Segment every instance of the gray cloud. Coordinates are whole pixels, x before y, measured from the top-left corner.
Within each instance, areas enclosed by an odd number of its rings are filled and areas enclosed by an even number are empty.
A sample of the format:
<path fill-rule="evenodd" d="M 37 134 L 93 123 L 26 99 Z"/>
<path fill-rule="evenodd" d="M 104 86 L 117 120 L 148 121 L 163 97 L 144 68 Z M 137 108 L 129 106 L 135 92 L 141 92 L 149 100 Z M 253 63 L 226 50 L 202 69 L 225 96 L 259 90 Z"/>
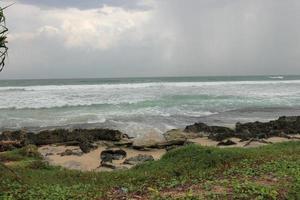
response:
<path fill-rule="evenodd" d="M 71 8 L 88 9 L 101 7 L 105 5 L 112 6 L 120 7 L 128 9 L 146 9 L 150 8 L 146 6 L 145 5 L 140 3 L 142 1 L 140 0 L 38 0 L 40 1 L 32 0 L 19 0 L 20 3 L 35 5 L 45 8 L 68 8 L 73 7 Z"/>
<path fill-rule="evenodd" d="M 66 3 L 57 2 L 53 5 L 61 9 L 54 12 L 50 8 L 46 12 L 30 5 L 27 11 L 20 4 L 9 10 L 7 17 L 11 32 L 12 38 L 9 44 L 10 48 L 9 62 L 4 73 L 0 74 L 0 78 L 37 78 L 78 77 L 153 76 L 224 75 L 286 74 L 300 74 L 300 8 L 300 2 L 296 0 L 277 1 L 273 0 L 226 0 L 222 1 L 212 0 L 191 0 L 187 1 L 175 0 L 152 1 L 153 10 L 128 10 L 111 3 L 112 9 L 115 5 L 120 8 L 106 11 L 101 10 L 104 14 L 88 10 L 76 11 L 66 9 Z M 78 20 L 72 15 L 77 15 L 79 11 L 87 19 L 77 24 L 71 22 Z M 132 1 L 123 1 L 124 4 Z"/>

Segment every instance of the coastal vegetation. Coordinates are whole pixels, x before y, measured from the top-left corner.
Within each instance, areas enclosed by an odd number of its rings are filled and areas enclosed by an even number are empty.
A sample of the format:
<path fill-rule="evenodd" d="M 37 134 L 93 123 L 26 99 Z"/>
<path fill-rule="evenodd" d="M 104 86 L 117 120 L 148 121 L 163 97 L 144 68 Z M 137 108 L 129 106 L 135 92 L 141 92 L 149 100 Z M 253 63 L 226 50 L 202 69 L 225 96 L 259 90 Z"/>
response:
<path fill-rule="evenodd" d="M 300 199 L 300 156 L 299 125 L 300 117 L 283 117 L 276 120 L 265 122 L 237 123 L 235 129 L 218 126 L 210 126 L 203 123 L 197 123 L 188 126 L 183 130 L 171 130 L 161 135 L 151 134 L 143 138 L 131 138 L 120 131 L 107 129 L 63 129 L 43 130 L 37 133 L 24 130 L 13 130 L 3 131 L 0 136 L 0 163 L 2 161 L 0 177 L 0 199 L 30 200 L 35 199 L 81 199 L 215 199 Z M 50 161 L 56 157 L 63 160 L 70 156 L 74 156 L 73 159 L 80 159 L 94 152 L 96 157 L 94 161 L 98 167 L 91 170 L 72 170 L 71 168 L 55 165 Z M 155 160 L 150 154 L 154 151 L 163 151 L 161 159 Z M 215 146 L 201 146 L 200 140 L 209 141 Z M 52 151 L 53 148 L 66 148 L 63 152 Z M 124 160 L 117 164 L 114 160 Z M 139 153 L 133 156 L 132 152 Z M 273 143 L 275 138 L 278 143 Z M 250 148 L 252 143 L 257 143 Z M 68 149 L 72 146 L 77 148 Z"/>
<path fill-rule="evenodd" d="M 190 145 L 169 151 L 158 161 L 151 161 L 128 170 L 109 172 L 84 172 L 51 166 L 42 160 L 34 146 L 14 150 L 1 153 L 0 158 L 13 169 L 14 173 L 5 172 L 0 174 L 0 199 L 117 199 L 223 199 L 300 199 L 300 142 L 286 142 L 255 148 L 244 149 L 240 148 L 228 148 L 224 149 L 213 147 L 204 147 L 197 145 Z"/>
<path fill-rule="evenodd" d="M 6 33 L 7 35 L 8 30 L 5 24 L 5 17 L 3 11 L 6 8 L 1 8 L 0 6 L 0 73 L 3 69 L 5 64 L 6 55 L 7 55 L 8 48 L 6 44 L 7 42 L 7 38 Z"/>

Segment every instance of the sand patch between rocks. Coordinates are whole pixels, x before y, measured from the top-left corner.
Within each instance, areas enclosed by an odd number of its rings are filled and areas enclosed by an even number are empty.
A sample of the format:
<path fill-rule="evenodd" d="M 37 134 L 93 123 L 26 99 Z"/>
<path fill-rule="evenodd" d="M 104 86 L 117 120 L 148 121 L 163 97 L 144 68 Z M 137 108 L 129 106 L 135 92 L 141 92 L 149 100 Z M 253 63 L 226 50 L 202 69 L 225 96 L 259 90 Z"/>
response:
<path fill-rule="evenodd" d="M 108 168 L 100 167 L 100 153 L 108 148 L 105 146 L 100 146 L 96 149 L 88 153 L 80 155 L 75 155 L 61 156 L 60 154 L 64 152 L 69 149 L 77 153 L 82 153 L 78 146 L 67 146 L 47 145 L 39 148 L 39 151 L 42 155 L 49 163 L 51 165 L 60 166 L 65 168 L 78 170 L 85 171 L 111 171 L 113 170 Z M 132 165 L 127 165 L 121 164 L 127 159 L 136 156 L 140 154 L 147 155 L 151 155 L 156 160 L 160 159 L 167 151 L 164 149 L 151 149 L 148 151 L 144 151 L 132 149 L 132 148 L 125 147 L 121 149 L 125 150 L 127 154 L 126 158 L 119 160 L 114 160 L 113 163 L 119 166 L 124 166 L 128 168 L 132 168 Z M 219 142 L 211 140 L 206 137 L 200 137 L 193 139 L 189 139 L 190 142 L 204 146 L 211 146 L 216 147 Z M 237 144 L 233 145 L 227 146 L 217 146 L 221 148 L 226 148 L 237 147 L 244 148 L 248 141 L 240 142 L 240 138 L 228 138 Z M 272 137 L 264 140 L 268 142 L 275 143 L 290 141 L 295 141 L 300 139 L 290 139 L 282 137 Z M 268 144 L 254 141 L 249 144 L 245 147 L 250 148 L 262 146 Z M 296 137 L 300 138 L 300 134 L 290 136 Z"/>

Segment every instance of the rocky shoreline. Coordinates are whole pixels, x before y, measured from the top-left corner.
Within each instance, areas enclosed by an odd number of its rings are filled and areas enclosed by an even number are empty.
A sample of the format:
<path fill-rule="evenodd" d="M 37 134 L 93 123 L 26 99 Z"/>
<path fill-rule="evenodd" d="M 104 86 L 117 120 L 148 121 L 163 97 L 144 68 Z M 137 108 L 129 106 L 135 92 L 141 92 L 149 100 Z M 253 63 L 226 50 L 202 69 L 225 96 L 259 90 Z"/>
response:
<path fill-rule="evenodd" d="M 185 127 L 185 129 L 176 129 L 170 130 L 163 134 L 152 132 L 148 133 L 136 138 L 130 138 L 128 135 L 117 130 L 103 129 L 62 129 L 44 130 L 37 133 L 29 132 L 25 130 L 11 131 L 3 131 L 0 135 L 0 152 L 12 150 L 16 148 L 21 148 L 30 145 L 35 145 L 39 147 L 39 151 L 43 158 L 51 164 L 62 166 L 67 168 L 88 171 L 94 170 L 99 171 L 105 171 L 127 169 L 144 162 L 156 160 L 160 158 L 165 152 L 178 147 L 194 143 L 206 146 L 211 146 L 248 147 L 257 146 L 279 142 L 300 139 L 300 116 L 295 116 L 287 117 L 283 116 L 276 120 L 265 122 L 236 123 L 235 129 L 219 126 L 210 126 L 201 122 Z"/>

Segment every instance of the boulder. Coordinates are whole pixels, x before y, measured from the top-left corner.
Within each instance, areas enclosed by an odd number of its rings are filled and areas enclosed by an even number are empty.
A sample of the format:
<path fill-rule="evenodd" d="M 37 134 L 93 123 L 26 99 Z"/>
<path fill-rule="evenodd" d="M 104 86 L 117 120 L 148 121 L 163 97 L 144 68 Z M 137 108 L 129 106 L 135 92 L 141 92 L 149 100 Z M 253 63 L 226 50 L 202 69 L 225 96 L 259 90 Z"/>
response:
<path fill-rule="evenodd" d="M 101 162 L 112 162 L 112 160 L 119 160 L 124 159 L 127 155 L 126 151 L 125 151 L 121 149 L 109 149 L 102 151 L 100 155 L 101 160 L 103 161 Z"/>
<path fill-rule="evenodd" d="M 79 147 L 83 153 L 88 153 L 92 150 L 96 149 L 97 147 L 97 145 L 95 145 L 85 137 L 82 137 L 78 139 L 79 143 Z"/>
<path fill-rule="evenodd" d="M 170 130 L 163 134 L 164 138 L 168 141 L 175 140 L 185 140 L 187 139 L 187 135 L 179 129 L 174 129 Z"/>
<path fill-rule="evenodd" d="M 160 145 L 159 144 L 166 142 L 166 140 L 163 136 L 162 134 L 155 132 L 150 132 L 138 137 L 133 141 L 133 145 L 132 146 L 134 149 L 145 150 L 148 148 L 156 148 Z"/>
<path fill-rule="evenodd" d="M 227 141 L 222 141 L 217 144 L 217 146 L 226 146 L 235 145 L 236 143 L 231 140 L 225 140 Z"/>
<path fill-rule="evenodd" d="M 138 156 L 132 157 L 125 160 L 123 164 L 134 165 L 140 164 L 148 161 L 154 161 L 154 160 L 153 156 L 149 155 L 145 155 L 139 154 Z"/>

